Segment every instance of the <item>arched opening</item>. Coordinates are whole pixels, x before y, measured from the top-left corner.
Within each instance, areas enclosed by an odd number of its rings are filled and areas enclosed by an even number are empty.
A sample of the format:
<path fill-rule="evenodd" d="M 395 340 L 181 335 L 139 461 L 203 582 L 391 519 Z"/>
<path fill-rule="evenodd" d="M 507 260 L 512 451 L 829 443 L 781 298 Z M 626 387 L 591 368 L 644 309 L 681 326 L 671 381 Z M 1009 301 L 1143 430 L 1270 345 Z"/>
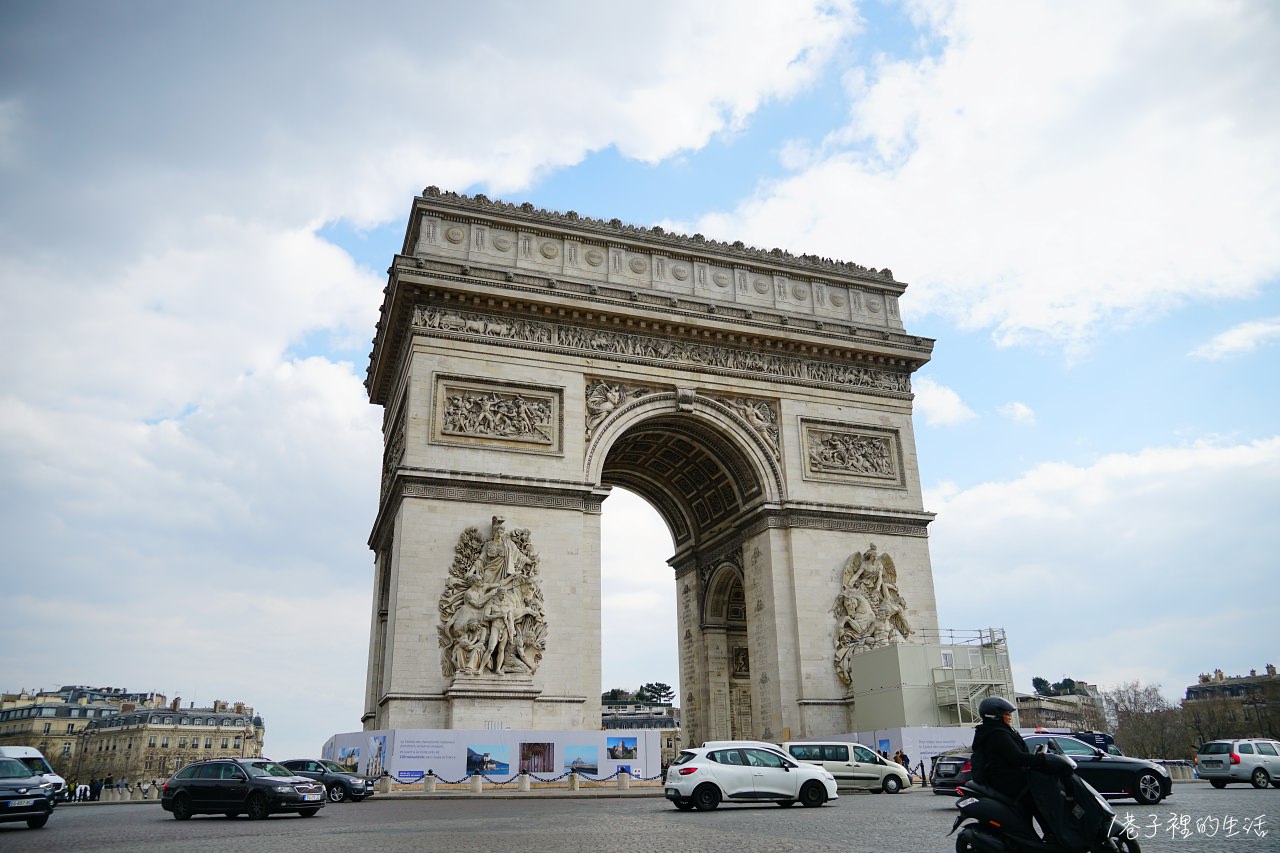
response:
<path fill-rule="evenodd" d="M 735 434 L 733 426 L 695 413 L 671 412 L 669 407 L 645 417 L 635 417 L 611 436 L 600 472 L 601 485 L 620 487 L 604 505 L 602 556 L 602 672 L 607 690 L 618 672 L 634 677 L 636 663 L 671 674 L 670 679 L 654 676 L 638 681 L 659 680 L 675 688 L 686 741 L 753 737 L 753 701 L 750 671 L 751 647 L 741 553 L 733 548 L 748 520 L 765 500 L 764 476 L 741 434 Z M 671 551 L 658 555 L 652 530 L 628 523 L 628 518 L 651 519 L 654 511 L 668 529 Z M 651 609 L 638 638 L 635 630 L 616 632 L 615 609 L 628 617 L 641 617 L 638 601 L 623 598 L 636 595 Z M 667 563 L 665 580 L 659 580 L 652 571 L 658 560 Z"/>

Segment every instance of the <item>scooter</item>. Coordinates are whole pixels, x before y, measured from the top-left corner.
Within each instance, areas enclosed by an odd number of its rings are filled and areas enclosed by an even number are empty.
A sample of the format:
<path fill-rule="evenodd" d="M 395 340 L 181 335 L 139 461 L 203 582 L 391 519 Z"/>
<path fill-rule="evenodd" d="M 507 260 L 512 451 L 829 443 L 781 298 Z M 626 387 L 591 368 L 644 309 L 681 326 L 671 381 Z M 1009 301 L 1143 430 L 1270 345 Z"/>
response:
<path fill-rule="evenodd" d="M 961 830 L 956 839 L 956 853 L 1140 853 L 1140 845 L 1115 818 L 1115 811 L 1097 791 L 1075 773 L 1076 763 L 1065 755 L 1045 754 L 1044 769 L 1031 769 L 1027 775 L 1027 782 L 1042 831 L 1037 831 L 1036 822 L 1028 811 L 997 791 L 972 781 L 960 786 L 963 795 L 957 805 L 960 812 L 949 835 Z"/>

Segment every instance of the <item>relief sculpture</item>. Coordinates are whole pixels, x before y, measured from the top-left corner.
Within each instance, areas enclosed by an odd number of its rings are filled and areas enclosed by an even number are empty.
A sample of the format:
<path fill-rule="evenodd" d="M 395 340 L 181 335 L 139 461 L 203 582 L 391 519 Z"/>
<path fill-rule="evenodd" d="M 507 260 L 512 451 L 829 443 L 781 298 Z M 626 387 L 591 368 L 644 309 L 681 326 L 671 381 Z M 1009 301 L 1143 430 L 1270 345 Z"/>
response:
<path fill-rule="evenodd" d="M 860 652 L 892 644 L 896 638 L 905 639 L 913 632 L 905 616 L 907 605 L 898 588 L 896 568 L 889 554 L 880 554 L 873 542 L 867 551 L 854 553 L 847 561 L 844 569 L 841 589 L 832 612 L 836 619 L 834 665 L 842 683 L 852 686 L 852 657 Z"/>
<path fill-rule="evenodd" d="M 533 675 L 547 646 L 544 601 L 538 574 L 539 556 L 533 552 L 528 529 L 505 532 L 505 518 L 493 516 L 489 540 L 482 539 L 476 526 L 467 528 L 460 537 L 450 575 L 439 604 L 441 621 L 438 627 L 442 674 L 447 678 L 456 675 L 506 674 Z"/>
<path fill-rule="evenodd" d="M 773 403 L 766 401 L 735 398 L 718 398 L 718 401 L 732 409 L 749 424 L 771 450 L 776 459 L 780 456 L 779 429 L 777 424 L 779 419 Z"/>
<path fill-rule="evenodd" d="M 554 415 L 552 404 L 550 400 L 527 397 L 518 393 L 502 393 L 494 391 L 476 393 L 454 389 L 456 393 L 449 394 L 446 398 L 443 412 L 442 433 L 455 435 L 495 437 L 551 444 L 554 440 L 552 420 Z"/>
<path fill-rule="evenodd" d="M 587 383 L 586 392 L 587 415 L 586 420 L 586 435 L 588 439 L 607 418 L 627 402 L 652 393 L 652 389 L 609 382 L 604 380 L 592 380 Z"/>
<path fill-rule="evenodd" d="M 885 477 L 897 477 L 894 455 L 889 437 L 845 432 L 834 432 L 813 430 L 808 433 L 808 462 L 811 470 L 841 473 L 851 473 Z"/>

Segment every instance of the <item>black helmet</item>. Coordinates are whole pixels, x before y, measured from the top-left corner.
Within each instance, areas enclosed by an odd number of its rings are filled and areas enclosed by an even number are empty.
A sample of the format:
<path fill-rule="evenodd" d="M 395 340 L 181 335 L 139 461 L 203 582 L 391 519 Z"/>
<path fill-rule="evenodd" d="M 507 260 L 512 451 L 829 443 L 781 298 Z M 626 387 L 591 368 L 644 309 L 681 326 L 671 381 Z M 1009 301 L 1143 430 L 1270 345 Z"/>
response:
<path fill-rule="evenodd" d="M 1012 712 L 1016 710 L 1015 706 L 1005 698 L 997 696 L 993 696 L 985 699 L 981 702 L 978 709 L 980 716 L 984 719 L 994 721 L 998 721 L 1003 714 Z"/>

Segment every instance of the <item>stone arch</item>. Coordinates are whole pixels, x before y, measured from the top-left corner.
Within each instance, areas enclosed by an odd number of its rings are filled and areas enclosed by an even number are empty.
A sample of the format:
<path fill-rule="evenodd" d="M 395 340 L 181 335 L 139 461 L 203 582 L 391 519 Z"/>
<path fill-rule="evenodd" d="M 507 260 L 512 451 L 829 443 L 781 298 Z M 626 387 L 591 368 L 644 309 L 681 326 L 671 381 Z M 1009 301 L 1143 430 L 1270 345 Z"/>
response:
<path fill-rule="evenodd" d="M 747 509 L 785 498 L 785 487 L 777 457 L 757 433 L 739 416 L 718 400 L 691 392 L 656 392 L 627 403 L 604 420 L 590 437 L 585 456 L 585 478 L 595 484 L 624 486 L 648 500 L 665 520 L 678 550 L 721 532 Z"/>

